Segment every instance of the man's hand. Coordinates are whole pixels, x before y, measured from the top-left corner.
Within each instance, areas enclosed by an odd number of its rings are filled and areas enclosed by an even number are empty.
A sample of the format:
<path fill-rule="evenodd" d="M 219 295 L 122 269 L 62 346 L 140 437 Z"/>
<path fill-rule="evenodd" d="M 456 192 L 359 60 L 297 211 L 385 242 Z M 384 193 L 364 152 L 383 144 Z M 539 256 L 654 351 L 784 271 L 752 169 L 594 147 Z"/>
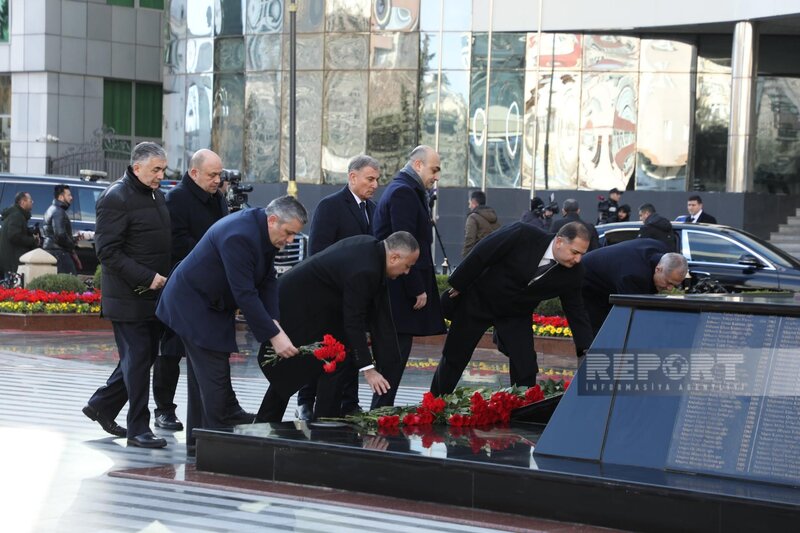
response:
<path fill-rule="evenodd" d="M 451 288 L 448 292 L 449 298 L 456 298 L 460 293 L 458 290 Z"/>
<path fill-rule="evenodd" d="M 413 307 L 414 310 L 418 310 L 423 308 L 427 303 L 427 294 L 424 292 L 416 296 L 416 301 Z"/>
<path fill-rule="evenodd" d="M 298 354 L 299 350 L 294 346 L 277 321 L 273 319 L 273 321 L 279 329 L 279 333 L 270 339 L 270 341 L 277 355 L 282 358 L 289 358 Z"/>
<path fill-rule="evenodd" d="M 163 288 L 167 280 L 167 278 L 157 273 L 153 279 L 150 285 L 149 289 L 153 290 L 157 290 Z"/>
<path fill-rule="evenodd" d="M 362 447 L 365 449 L 371 449 L 381 451 L 386 451 L 389 446 L 389 441 L 385 438 L 381 436 L 364 436 L 362 442 Z"/>
<path fill-rule="evenodd" d="M 382 395 L 388 392 L 391 388 L 388 382 L 378 371 L 373 368 L 364 371 L 364 377 L 374 393 Z"/>

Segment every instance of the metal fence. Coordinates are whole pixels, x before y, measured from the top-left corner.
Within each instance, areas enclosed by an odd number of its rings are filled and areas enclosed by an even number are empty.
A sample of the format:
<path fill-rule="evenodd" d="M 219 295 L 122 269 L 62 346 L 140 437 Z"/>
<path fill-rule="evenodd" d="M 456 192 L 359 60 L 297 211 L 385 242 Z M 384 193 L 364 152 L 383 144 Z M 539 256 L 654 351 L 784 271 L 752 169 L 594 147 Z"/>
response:
<path fill-rule="evenodd" d="M 73 153 L 57 158 L 48 158 L 48 174 L 68 176 L 80 176 L 80 170 L 90 170 L 107 172 L 107 179 L 113 181 L 124 173 L 129 163 L 130 157 L 129 152 L 94 150 L 89 151 Z"/>

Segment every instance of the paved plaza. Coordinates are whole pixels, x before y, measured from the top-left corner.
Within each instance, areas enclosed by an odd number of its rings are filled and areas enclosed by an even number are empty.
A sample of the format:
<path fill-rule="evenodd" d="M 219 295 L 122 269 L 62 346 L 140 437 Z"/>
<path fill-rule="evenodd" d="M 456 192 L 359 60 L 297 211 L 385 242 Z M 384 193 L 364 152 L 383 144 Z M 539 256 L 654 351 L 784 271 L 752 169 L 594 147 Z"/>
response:
<path fill-rule="evenodd" d="M 193 460 L 185 454 L 185 433 L 152 429 L 169 443 L 165 449 L 151 450 L 127 447 L 124 439 L 113 439 L 80 412 L 93 391 L 105 381 L 116 363 L 117 355 L 111 332 L 38 332 L 0 331 L 0 467 L 4 479 L 0 501 L 5 531 L 149 531 L 437 531 L 441 532 L 520 531 L 533 529 L 512 525 L 501 529 L 465 524 L 463 520 L 421 516 L 420 512 L 384 512 L 376 505 L 366 509 L 287 491 L 285 496 L 274 490 L 268 495 L 242 483 L 236 487 L 184 482 L 193 470 Z M 257 347 L 246 332 L 239 332 L 242 354 L 232 357 L 233 384 L 242 405 L 250 411 L 256 411 L 267 386 L 253 355 Z M 398 397 L 398 403 L 417 403 L 428 386 L 435 366 L 437 346 L 416 348 Z M 471 382 L 500 386 L 507 381 L 507 360 L 492 350 L 479 350 L 465 377 Z M 527 520 L 531 528 L 555 531 L 592 529 L 571 524 Z M 184 370 L 177 392 L 178 416 L 185 421 L 186 391 Z M 171 481 L 125 474 L 149 469 L 172 472 Z M 570 359 L 552 359 L 563 363 L 557 371 L 570 371 Z M 368 405 L 368 390 L 364 384 L 360 390 L 362 405 Z M 295 403 L 293 398 L 285 419 L 293 418 Z M 124 425 L 126 413 L 124 409 L 116 420 Z"/>

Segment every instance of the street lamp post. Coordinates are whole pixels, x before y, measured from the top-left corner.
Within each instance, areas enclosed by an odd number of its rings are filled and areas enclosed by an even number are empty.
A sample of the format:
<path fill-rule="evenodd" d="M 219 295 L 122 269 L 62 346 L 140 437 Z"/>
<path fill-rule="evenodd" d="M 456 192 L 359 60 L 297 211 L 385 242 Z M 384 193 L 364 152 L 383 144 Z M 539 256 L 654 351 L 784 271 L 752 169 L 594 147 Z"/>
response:
<path fill-rule="evenodd" d="M 289 84 L 289 178 L 287 189 L 287 194 L 297 198 L 298 192 L 296 181 L 296 70 L 296 19 L 297 5 L 296 1 L 291 0 L 288 7 L 290 24 L 289 61 L 289 69 L 290 73 Z"/>

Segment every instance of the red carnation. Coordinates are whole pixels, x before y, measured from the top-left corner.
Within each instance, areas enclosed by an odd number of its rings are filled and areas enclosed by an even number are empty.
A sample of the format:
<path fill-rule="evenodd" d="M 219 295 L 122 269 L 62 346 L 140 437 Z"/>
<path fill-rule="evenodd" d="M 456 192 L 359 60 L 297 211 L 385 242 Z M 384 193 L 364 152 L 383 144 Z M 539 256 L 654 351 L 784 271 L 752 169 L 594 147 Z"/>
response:
<path fill-rule="evenodd" d="M 331 361 L 323 365 L 323 369 L 325 373 L 332 373 L 335 371 L 337 366 L 335 361 Z"/>

